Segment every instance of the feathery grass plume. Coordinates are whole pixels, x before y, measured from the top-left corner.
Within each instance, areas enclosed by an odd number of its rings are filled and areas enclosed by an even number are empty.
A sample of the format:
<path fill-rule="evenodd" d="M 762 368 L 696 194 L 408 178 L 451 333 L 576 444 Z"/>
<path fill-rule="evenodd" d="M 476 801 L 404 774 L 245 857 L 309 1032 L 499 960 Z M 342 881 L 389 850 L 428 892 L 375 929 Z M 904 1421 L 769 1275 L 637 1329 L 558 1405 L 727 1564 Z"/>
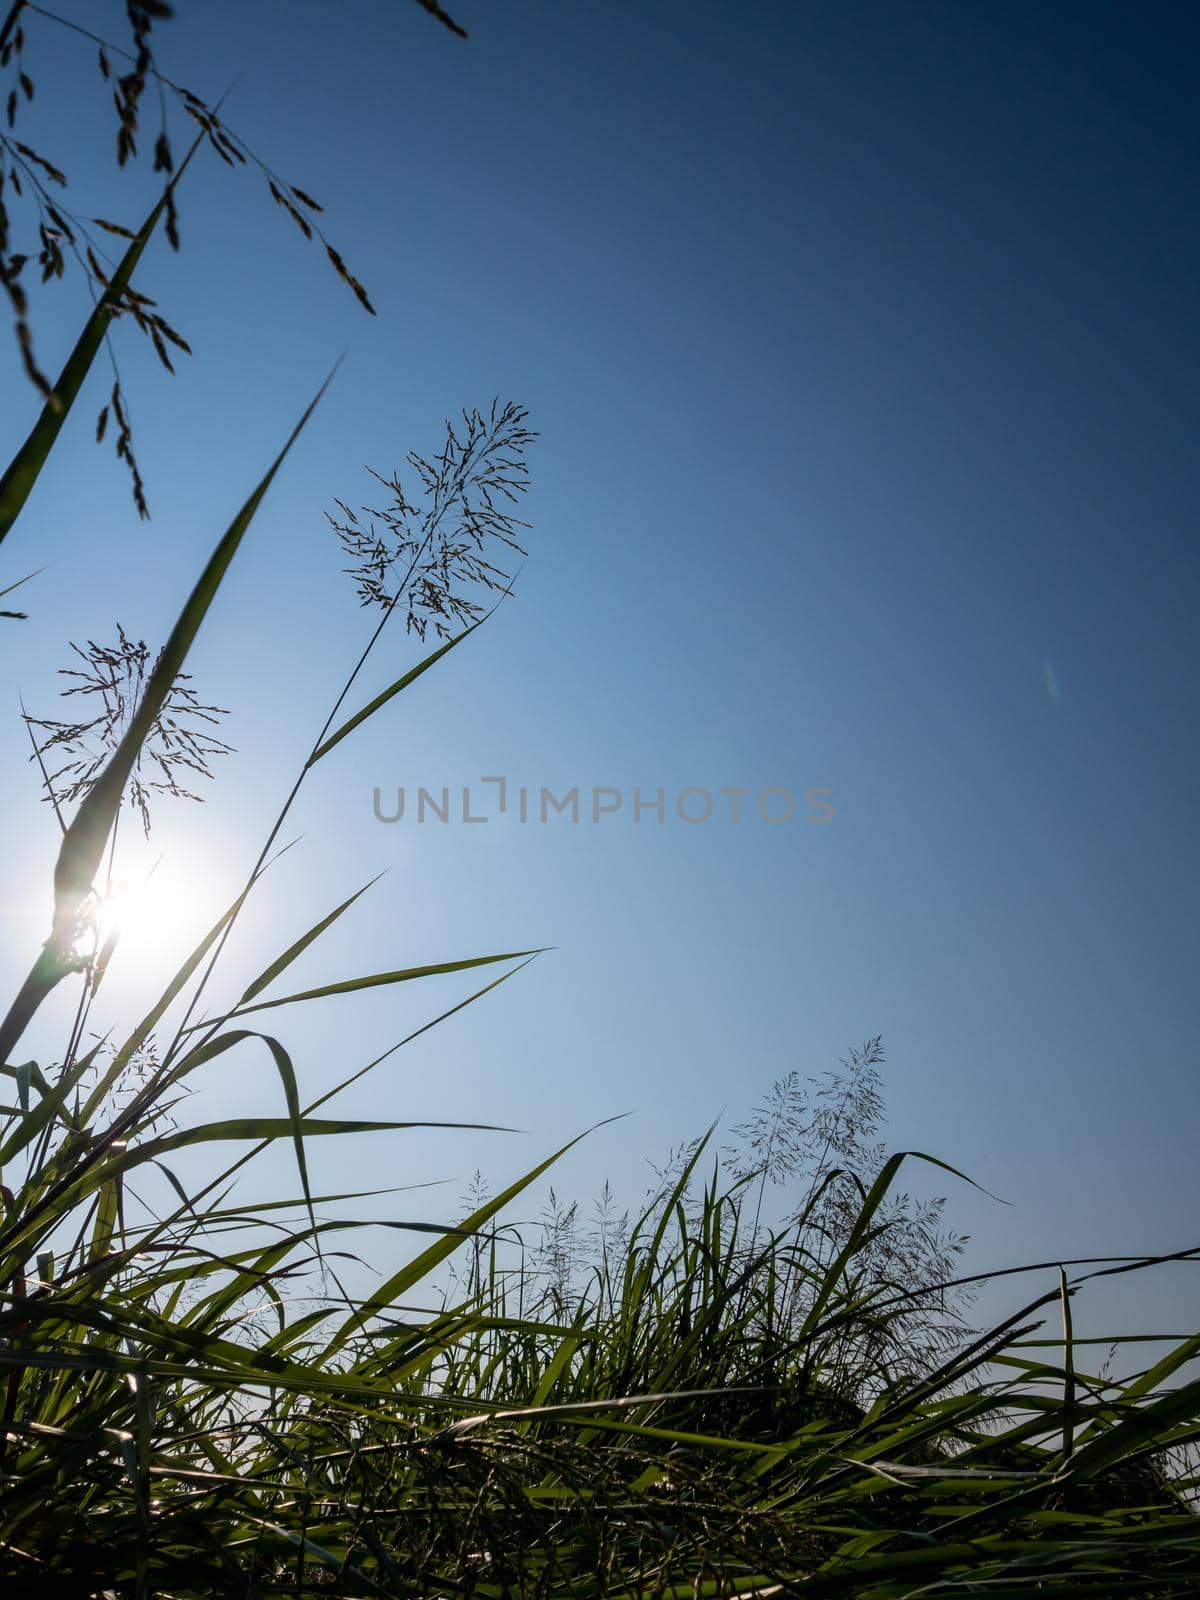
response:
<path fill-rule="evenodd" d="M 752 1251 L 760 1238 L 768 1189 L 790 1190 L 785 1225 L 807 1228 L 817 1259 L 831 1260 L 844 1248 L 859 1215 L 862 1199 L 883 1168 L 888 1149 L 880 1134 L 886 1114 L 880 1070 L 886 1058 L 878 1035 L 848 1052 L 837 1068 L 805 1080 L 796 1070 L 773 1082 L 764 1100 L 733 1131 L 735 1142 L 723 1152 L 730 1174 L 751 1186 L 753 1209 L 747 1249 Z M 889 1195 L 869 1248 L 859 1254 L 860 1269 L 872 1283 L 906 1288 L 948 1280 L 968 1240 L 943 1226 L 945 1197 L 920 1200 L 902 1192 Z M 927 1305 L 910 1304 L 906 1317 L 888 1328 L 893 1357 L 919 1365 L 932 1363 L 944 1343 L 959 1328 L 967 1297 L 934 1292 Z M 794 1298 L 787 1315 L 795 1321 L 804 1317 L 803 1277 L 790 1283 Z"/>
<path fill-rule="evenodd" d="M 109 645 L 90 640 L 83 646 L 73 643 L 69 646 L 83 666 L 60 669 L 60 675 L 73 680 L 62 692 L 64 697 L 87 696 L 95 715 L 76 721 L 25 716 L 25 722 L 34 733 L 35 756 L 45 768 L 45 799 L 56 804 L 69 804 L 85 798 L 126 733 L 148 677 L 162 652 L 153 653 L 144 640 L 132 640 L 118 623 L 116 643 Z M 202 797 L 184 785 L 193 777 L 212 778 L 211 760 L 234 748 L 208 731 L 229 713 L 223 708 L 202 702 L 191 684 L 191 674 L 178 673 L 154 718 L 130 774 L 125 794 L 138 812 L 147 838 L 151 827 L 150 801 L 155 793 L 199 801 Z"/>
<path fill-rule="evenodd" d="M 63 836 L 54 870 L 54 905 L 50 932 L 0 1023 L 0 1063 L 8 1059 L 44 1002 L 64 978 L 79 970 L 77 944 L 106 848 L 110 847 L 130 776 L 139 762 L 142 747 L 178 679 L 199 630 L 263 498 L 323 394 L 324 384 L 303 412 L 278 454 L 219 540 L 185 602 L 151 671 L 122 736 L 67 825 L 58 813 Z"/>
<path fill-rule="evenodd" d="M 116 43 L 82 24 L 26 0 L 13 0 L 0 22 L 0 81 L 10 78 L 0 136 L 0 284 L 8 301 L 23 367 L 48 408 L 59 414 L 73 404 L 82 374 L 54 385 L 41 368 L 35 352 L 28 279 L 36 269 L 42 287 L 64 278 L 73 264 L 97 305 L 104 307 L 104 341 L 112 368 L 112 389 L 96 420 L 96 440 L 103 440 L 112 413 L 117 454 L 128 469 L 136 508 L 143 518 L 150 511 L 134 448 L 129 409 L 107 324 L 114 318 L 125 318 L 147 337 L 164 369 L 174 372 L 172 350 L 191 354 L 189 343 L 150 298 L 129 284 L 108 243 L 134 243 L 140 236 L 124 223 L 76 209 L 67 202 L 68 171 L 15 132 L 18 119 L 36 98 L 26 24 L 45 34 L 55 29 L 96 49 L 98 72 L 116 110 L 116 160 L 122 169 L 136 160 L 141 146 L 143 101 L 149 84 L 157 89 L 158 127 L 151 149 L 153 171 L 167 175 L 162 204 L 153 215 L 153 227 L 161 213 L 171 249 L 180 250 L 177 186 L 187 162 L 177 167 L 171 118 L 182 119 L 227 167 L 257 170 L 273 202 L 283 209 L 305 239 L 319 241 L 333 270 L 368 312 L 375 313 L 367 291 L 323 229 L 321 203 L 262 159 L 222 117 L 221 108 L 160 71 L 154 60 L 152 29 L 172 16 L 174 9 L 158 0 L 127 0 L 128 40 Z M 440 8 L 423 6 L 453 32 L 463 32 Z"/>
<path fill-rule="evenodd" d="M 496 502 L 514 502 L 529 486 L 525 452 L 538 436 L 524 427 L 528 411 L 512 402 L 493 401 L 486 420 L 478 408 L 463 414 L 467 424 L 461 441 L 448 423 L 446 443 L 433 465 L 416 455 L 410 458 L 428 486 L 428 502 L 422 510 L 412 509 L 420 533 L 403 574 L 388 592 L 377 582 L 370 597 L 382 613 L 335 698 L 309 754 L 290 787 L 252 867 L 229 924 L 216 931 L 203 973 L 168 1053 L 174 1053 L 192 1030 L 188 1025 L 221 956 L 236 916 L 261 876 L 290 811 L 312 769 L 364 723 L 374 717 L 484 623 L 490 615 L 466 594 L 439 586 L 439 577 L 449 584 L 466 581 L 497 589 L 501 575 L 480 558 L 481 542 L 493 537 L 515 545 L 515 529 L 528 527 Z M 345 703 L 403 601 L 410 629 L 423 639 L 431 618 L 436 629 L 446 615 L 470 615 L 470 623 L 338 725 Z M 210 1035 L 239 1012 L 233 1010 L 208 1025 Z M 473 548 L 462 558 L 456 553 L 465 540 Z M 381 976 L 390 982 L 413 974 L 393 974 Z M 525 959 L 538 952 L 519 952 Z M 503 592 L 512 590 L 508 579 Z"/>
<path fill-rule="evenodd" d="M 73 258 L 96 296 L 108 288 L 112 269 L 100 238 L 91 229 L 131 239 L 134 235 L 121 225 L 75 213 L 63 200 L 69 175 L 54 161 L 15 134 L 19 111 L 35 99 L 35 85 L 27 51 L 26 23 L 53 23 L 100 44 L 100 74 L 110 85 L 117 118 L 117 159 L 122 167 L 136 152 L 141 103 L 149 78 L 156 77 L 151 46 L 152 26 L 171 17 L 171 8 L 157 0 L 128 0 L 129 47 L 108 44 L 73 22 L 23 0 L 15 0 L 0 26 L 0 74 L 11 75 L 5 103 L 5 129 L 0 130 L 0 275 L 15 319 L 17 339 L 27 375 L 47 401 L 54 391 L 35 358 L 27 292 L 20 282 L 30 252 L 13 244 L 10 215 L 3 201 L 4 190 L 33 213 L 37 244 L 37 263 L 43 285 L 65 275 L 68 255 Z M 161 315 L 141 309 L 137 318 L 167 366 L 165 341 L 187 347 Z M 162 124 L 155 147 L 155 170 L 172 171 L 165 101 L 160 97 Z M 129 63 L 128 71 L 114 74 L 108 61 L 111 54 Z M 168 228 L 174 245 L 179 244 L 172 219 Z"/>
<path fill-rule="evenodd" d="M 108 349 L 115 379 L 111 402 L 116 418 L 116 450 L 129 468 L 133 482 L 135 503 L 141 515 L 147 515 L 145 496 L 132 445 L 132 433 L 121 390 L 119 373 L 109 334 L 112 321 L 126 305 L 137 305 L 142 324 L 161 345 L 163 337 L 185 349 L 184 341 L 156 314 L 146 314 L 140 309 L 146 298 L 130 300 L 130 280 L 162 217 L 172 222 L 174 192 L 199 146 L 196 140 L 137 233 L 111 227 L 130 238 L 126 249 L 111 272 L 105 274 L 105 284 L 29 434 L 0 478 L 0 542 L 8 536 L 49 458 L 66 417 L 74 405 L 101 345 Z M 106 405 L 100 412 L 96 428 L 97 443 L 105 437 L 109 412 Z"/>
<path fill-rule="evenodd" d="M 579 1209 L 577 1201 L 563 1202 L 551 1186 L 538 1221 L 538 1237 L 531 1254 L 531 1278 L 542 1304 L 557 1317 L 569 1317 L 571 1304 L 574 1300 L 581 1245 L 579 1234 Z"/>
<path fill-rule="evenodd" d="M 403 603 L 407 628 L 423 641 L 430 626 L 437 638 L 450 639 L 453 628 L 471 624 L 483 614 L 483 606 L 471 592 L 504 591 L 513 576 L 494 563 L 493 552 L 526 553 L 519 539 L 529 526 L 510 509 L 528 489 L 527 450 L 538 436 L 526 428 L 527 410 L 514 403 L 493 401 L 488 411 L 464 410 L 460 426 L 447 420 L 443 445 L 431 458 L 411 451 L 406 458 L 419 486 L 411 494 L 395 471 L 388 479 L 373 470 L 371 474 L 393 496 L 386 506 L 355 511 L 337 499 L 338 516 L 327 512 L 327 520 L 353 564 L 345 570 L 354 578 L 360 603 L 388 612 Z"/>
<path fill-rule="evenodd" d="M 30 200 L 35 211 L 43 283 L 65 274 L 67 251 L 75 255 L 85 275 L 95 286 L 107 284 L 102 254 L 89 226 L 118 237 L 134 237 L 122 224 L 67 212 L 60 201 L 70 176 L 53 161 L 15 135 L 15 126 L 36 95 L 26 25 L 40 25 L 44 33 L 56 29 L 85 41 L 96 50 L 97 69 L 116 113 L 116 159 L 121 168 L 136 160 L 142 147 L 142 105 L 149 84 L 157 89 L 158 125 L 150 149 L 153 171 L 172 174 L 176 164 L 169 107 L 173 107 L 200 127 L 203 137 L 225 165 L 255 167 L 262 175 L 269 193 L 307 239 L 318 238 L 335 269 L 366 309 L 372 310 L 367 294 L 315 220 L 324 209 L 307 191 L 289 182 L 256 155 L 222 117 L 219 108 L 159 70 L 154 59 L 153 28 L 171 18 L 175 9 L 161 0 L 126 0 L 125 11 L 130 33 L 124 42 L 106 38 L 80 22 L 27 0 L 13 0 L 0 23 L 0 72 L 9 78 L 0 143 L 0 197 L 6 182 L 18 201 Z M 8 218 L 0 201 L 0 274 L 17 320 L 18 341 L 29 377 L 47 398 L 52 389 L 34 359 L 26 296 L 17 282 L 28 256 L 11 250 Z M 173 338 L 159 318 L 143 323 L 165 365 L 171 365 L 161 338 Z M 418 0 L 418 4 L 451 31 L 465 38 L 465 31 L 439 6 Z M 168 242 L 179 249 L 177 213 L 172 192 L 167 221 Z"/>

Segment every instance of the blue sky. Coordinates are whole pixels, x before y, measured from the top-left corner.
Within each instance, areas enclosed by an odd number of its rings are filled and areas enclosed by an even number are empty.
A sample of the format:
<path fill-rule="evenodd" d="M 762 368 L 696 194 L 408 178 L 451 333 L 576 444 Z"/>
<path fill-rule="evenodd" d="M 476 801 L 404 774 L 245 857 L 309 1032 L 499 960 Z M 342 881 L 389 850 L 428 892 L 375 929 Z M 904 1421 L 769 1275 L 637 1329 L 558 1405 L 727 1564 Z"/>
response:
<path fill-rule="evenodd" d="M 1011 1204 L 955 1188 L 949 1212 L 981 1266 L 1035 1256 L 1184 1248 L 1198 1195 L 1194 1151 L 1196 588 L 1194 12 L 1184 6 L 523 3 L 459 6 L 473 38 L 458 42 L 409 5 L 325 7 L 312 0 L 209 1 L 161 29 L 161 67 L 210 98 L 259 155 L 325 203 L 329 233 L 379 308 L 369 320 L 250 176 L 199 163 L 181 195 L 183 254 L 155 245 L 140 277 L 197 352 L 170 381 L 129 337 L 119 347 L 154 518 L 138 524 L 117 462 L 89 442 L 102 376 L 3 554 L 8 575 L 51 564 L 23 593 L 35 620 L 3 635 L 27 703 L 48 714 L 67 641 L 126 629 L 161 641 L 200 562 L 339 353 L 346 363 L 254 526 L 192 661 L 203 694 L 228 707 L 236 746 L 206 807 L 163 812 L 158 834 L 180 914 L 110 979 L 114 1006 L 149 993 L 157 961 L 233 893 L 366 625 L 323 519 L 334 498 L 370 500 L 364 464 L 386 471 L 436 444 L 441 417 L 499 394 L 524 401 L 537 428 L 529 560 L 512 603 L 317 774 L 294 817 L 304 841 L 276 868 L 235 955 L 232 984 L 378 870 L 388 874 L 325 949 L 296 970 L 301 983 L 499 949 L 556 947 L 510 985 L 423 1041 L 345 1103 L 363 1114 L 497 1121 L 529 1130 L 518 1139 L 412 1138 L 318 1156 L 328 1186 L 446 1179 L 456 1195 L 476 1164 L 498 1183 L 595 1119 L 630 1111 L 569 1158 L 562 1190 L 641 1192 L 644 1160 L 748 1103 L 791 1067 L 816 1074 L 868 1034 L 885 1035 L 893 1144 L 936 1152 Z M 487 772 L 536 788 L 829 787 L 837 814 L 828 824 L 451 826 L 375 823 L 372 787 L 469 784 Z M 45 100 L 55 74 L 70 117 L 28 127 L 73 172 L 75 205 L 138 221 L 154 191 L 149 173 L 115 176 L 93 51 L 37 23 L 29 56 Z M 451 981 L 272 1015 L 314 1092 L 466 991 Z M 3 963 L 16 980 L 39 936 L 55 840 L 31 778 L 5 785 L 6 836 L 17 845 Z M 203 1109 L 271 1102 L 268 1072 L 245 1063 L 202 1090 Z M 81 302 L 56 286 L 37 324 L 48 364 L 70 346 Z M 5 439 L 22 437 L 34 408 L 11 363 L 0 409 Z M 372 671 L 377 688 L 414 657 L 397 632 Z M 9 773 L 23 752 L 15 711 L 2 734 Z M 1173 1308 L 1193 1302 L 1189 1279 L 1162 1288 Z M 92 27 L 103 8 L 62 5 Z"/>

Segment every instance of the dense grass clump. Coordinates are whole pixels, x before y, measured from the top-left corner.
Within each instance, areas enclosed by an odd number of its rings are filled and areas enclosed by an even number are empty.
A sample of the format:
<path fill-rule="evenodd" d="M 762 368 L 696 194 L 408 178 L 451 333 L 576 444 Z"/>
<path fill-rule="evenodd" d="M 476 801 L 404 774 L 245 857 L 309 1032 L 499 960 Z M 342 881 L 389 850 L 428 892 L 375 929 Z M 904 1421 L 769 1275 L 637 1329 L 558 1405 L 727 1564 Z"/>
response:
<path fill-rule="evenodd" d="M 434 1237 L 368 1301 L 292 1295 L 320 1245 L 360 1225 L 337 1220 L 344 1197 L 306 1196 L 251 1210 L 198 1194 L 163 1224 L 124 1216 L 119 1185 L 110 1176 L 82 1212 L 75 1248 L 39 1256 L 37 1278 L 19 1280 L 5 1297 L 6 1447 L 0 1517 L 0 1571 L 56 1594 L 636 1595 L 801 1593 L 882 1596 L 922 1593 L 1186 1594 L 1200 1575 L 1200 1532 L 1171 1449 L 1195 1438 L 1195 1386 L 1169 1387 L 1192 1345 L 1179 1346 L 1148 1372 L 1118 1380 L 1085 1373 L 1069 1335 L 1071 1284 L 1048 1292 L 981 1337 L 957 1325 L 941 1284 L 897 1290 L 870 1264 L 900 1157 L 886 1160 L 842 1239 L 815 1221 L 816 1204 L 779 1231 L 751 1230 L 753 1180 L 727 1177 L 702 1140 L 634 1222 L 609 1229 L 567 1276 L 561 1270 L 561 1240 L 523 1253 L 497 1222 L 540 1169 Z M 35 1178 L 9 1201 L 6 1243 L 53 1185 Z M 456 1251 L 468 1258 L 453 1292 L 437 1303 L 428 1280 Z M 1046 1310 L 1068 1316 L 1066 1344 L 1037 1337 Z M 261 1126 L 210 1130 L 214 1140 L 292 1133 Z M 184 1130 L 131 1143 L 147 1152 L 187 1140 Z M 68 1181 L 82 1179 L 79 1147 L 63 1155 Z"/>

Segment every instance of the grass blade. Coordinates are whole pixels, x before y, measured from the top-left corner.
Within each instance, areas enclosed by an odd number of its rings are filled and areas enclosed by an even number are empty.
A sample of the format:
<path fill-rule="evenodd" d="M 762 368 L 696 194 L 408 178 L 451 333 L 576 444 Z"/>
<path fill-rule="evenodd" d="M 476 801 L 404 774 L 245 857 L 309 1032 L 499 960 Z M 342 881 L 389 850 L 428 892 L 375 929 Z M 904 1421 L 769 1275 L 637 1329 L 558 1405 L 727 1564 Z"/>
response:
<path fill-rule="evenodd" d="M 377 875 L 337 907 L 292 945 L 256 979 L 244 990 L 238 1005 L 244 1005 L 261 992 L 313 943 L 379 879 Z"/>
<path fill-rule="evenodd" d="M 28 499 L 109 328 L 116 307 L 124 293 L 148 243 L 164 213 L 169 197 L 201 142 L 198 138 L 133 240 L 129 244 L 103 295 L 98 301 L 23 447 L 19 450 L 0 480 L 0 543 L 7 536 Z"/>
<path fill-rule="evenodd" d="M 469 970 L 494 963 L 528 957 L 543 952 L 526 950 L 446 962 L 358 977 L 247 1006 L 240 1006 L 226 1016 L 225 1021 L 231 1021 L 252 1013 L 302 1001 L 322 998 L 434 976 Z M 191 1025 L 187 1032 L 211 1026 L 210 1021 Z"/>
<path fill-rule="evenodd" d="M 453 638 L 446 642 L 397 680 L 351 717 L 319 745 L 307 761 L 307 767 L 313 766 L 354 730 L 415 681 L 485 622 L 493 612 L 489 612 Z"/>
<path fill-rule="evenodd" d="M 79 927 L 81 910 L 91 888 L 133 767 L 166 697 L 178 677 L 193 642 L 246 531 L 277 472 L 325 391 L 328 378 L 306 409 L 274 461 L 223 535 L 192 591 L 155 666 L 125 735 L 76 813 L 63 838 L 54 875 L 55 896 L 54 921 L 51 935 L 0 1028 L 0 1060 L 7 1059 L 28 1023 L 50 991 L 77 964 L 71 954 Z"/>

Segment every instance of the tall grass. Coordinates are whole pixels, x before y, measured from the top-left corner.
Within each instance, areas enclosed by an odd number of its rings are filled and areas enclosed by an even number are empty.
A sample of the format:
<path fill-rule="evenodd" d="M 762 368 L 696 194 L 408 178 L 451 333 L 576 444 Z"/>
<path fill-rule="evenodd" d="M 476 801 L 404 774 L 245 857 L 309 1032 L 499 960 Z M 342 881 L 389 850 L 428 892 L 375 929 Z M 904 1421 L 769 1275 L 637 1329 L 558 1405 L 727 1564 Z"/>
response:
<path fill-rule="evenodd" d="M 531 953 L 477 955 L 278 992 L 292 962 L 334 931 L 357 892 L 298 934 L 224 1012 L 201 1016 L 203 994 L 297 792 L 314 768 L 486 618 L 465 580 L 504 592 L 509 576 L 476 560 L 494 536 L 515 545 L 517 520 L 499 506 L 522 490 L 530 435 L 519 407 L 468 414 L 432 458 L 414 458 L 423 493 L 411 498 L 396 481 L 366 601 L 379 615 L 236 899 L 121 1043 L 80 1047 L 104 972 L 120 950 L 95 944 L 96 878 L 145 745 L 283 454 L 234 518 L 70 822 L 64 816 L 53 929 L 3 1026 L 10 1048 L 57 984 L 75 983 L 80 999 L 60 1061 L 5 1065 L 0 1124 L 0 1371 L 4 1379 L 0 1568 L 11 1583 L 59 1596 L 355 1595 L 1184 1594 L 1200 1578 L 1200 1534 L 1186 1472 L 1168 1463 L 1197 1438 L 1200 1384 L 1177 1381 L 1200 1340 L 1178 1341 L 1150 1367 L 1116 1376 L 1089 1369 L 1096 1342 L 1073 1337 L 1074 1279 L 1053 1263 L 1053 1281 L 986 1333 L 931 1315 L 956 1285 L 919 1277 L 954 1265 L 895 1190 L 906 1161 L 876 1148 L 878 1041 L 871 1041 L 807 1099 L 789 1079 L 740 1131 L 742 1150 L 719 1161 L 707 1136 L 684 1148 L 638 1220 L 604 1231 L 590 1260 L 570 1262 L 558 1239 L 542 1272 L 514 1246 L 506 1219 L 561 1153 L 443 1227 L 378 1215 L 370 1196 L 313 1194 L 307 1176 L 308 1142 L 374 1131 L 418 1138 L 419 1124 L 337 1118 L 329 1102 L 418 1034 L 304 1102 L 287 1043 L 258 1026 L 264 1011 L 451 972 L 479 972 L 479 986 L 416 1032 L 439 1026 L 513 976 Z M 195 1077 L 228 1052 L 256 1053 L 279 1077 L 279 1115 L 193 1123 L 184 1098 Z M 446 637 L 385 693 L 347 714 L 361 668 L 393 617 L 420 603 Z M 358 1233 L 380 1222 L 415 1244 L 369 1296 L 345 1291 L 337 1266 Z M 293 1151 L 296 1190 L 261 1205 L 239 1203 L 234 1179 L 279 1143 Z M 186 1186 L 172 1166 L 176 1152 L 200 1146 L 212 1153 L 212 1169 Z M 772 1181 L 786 1181 L 796 1205 L 776 1227 L 763 1200 Z M 1093 1267 L 1127 1273 L 1148 1261 Z"/>
<path fill-rule="evenodd" d="M 280 776 L 281 807 L 232 902 L 141 1018 L 123 1025 L 102 1015 L 101 981 L 121 952 L 101 920 L 115 831 L 199 631 L 312 407 L 229 523 L 69 817 L 63 803 L 51 929 L 0 1025 L 0 1570 L 12 1593 L 70 1597 L 349 1596 L 1185 1595 L 1200 1585 L 1200 1533 L 1188 1460 L 1200 1431 L 1200 1383 L 1188 1376 L 1200 1336 L 1127 1347 L 1102 1367 L 1094 1358 L 1113 1341 L 1075 1335 L 1075 1306 L 1090 1277 L 1150 1270 L 1153 1260 L 1040 1264 L 999 1325 L 972 1331 L 943 1311 L 958 1286 L 951 1250 L 914 1248 L 921 1217 L 897 1195 L 901 1172 L 932 1157 L 863 1151 L 848 1104 L 828 1097 L 804 1150 L 755 1123 L 741 1169 L 696 1140 L 630 1226 L 609 1231 L 577 1269 L 536 1274 L 508 1231 L 513 1211 L 564 1151 L 442 1226 L 379 1213 L 378 1196 L 314 1193 L 307 1174 L 310 1141 L 378 1131 L 419 1139 L 422 1123 L 340 1118 L 332 1104 L 343 1090 L 513 977 L 536 952 L 477 953 L 287 990 L 287 971 L 302 954 L 333 939 L 361 890 L 292 934 L 230 1008 L 205 1011 L 210 984 L 303 784 L 485 621 L 512 581 L 495 556 L 519 547 L 529 434 L 520 406 L 469 411 L 372 516 L 340 505 L 335 524 L 374 624 L 325 712 L 313 711 L 311 749 L 299 772 Z M 386 1052 L 305 1099 L 285 1034 L 264 1029 L 264 1012 L 460 971 L 475 987 Z M 193 1121 L 186 1094 L 213 1063 L 231 1053 L 263 1062 L 279 1081 L 277 1115 Z M 371 700 L 359 700 L 361 671 L 399 616 L 433 645 Z M 344 1287 L 338 1264 L 365 1229 L 383 1222 L 397 1243 L 391 1269 L 368 1295 Z M 0 487 L 0 531 L 19 514 L 58 437 L 58 426 L 33 435 Z M 259 1205 L 240 1202 L 235 1180 L 276 1145 L 291 1153 L 295 1188 Z M 64 984 L 75 1000 L 56 1059 L 19 1060 L 28 1026 Z M 211 1158 L 202 1175 L 185 1182 L 174 1162 L 185 1149 Z M 778 1225 L 766 1186 L 781 1174 L 792 1196 Z M 95 349 L 55 400 L 69 412 Z M 870 1045 L 853 1067 L 869 1091 Z"/>

